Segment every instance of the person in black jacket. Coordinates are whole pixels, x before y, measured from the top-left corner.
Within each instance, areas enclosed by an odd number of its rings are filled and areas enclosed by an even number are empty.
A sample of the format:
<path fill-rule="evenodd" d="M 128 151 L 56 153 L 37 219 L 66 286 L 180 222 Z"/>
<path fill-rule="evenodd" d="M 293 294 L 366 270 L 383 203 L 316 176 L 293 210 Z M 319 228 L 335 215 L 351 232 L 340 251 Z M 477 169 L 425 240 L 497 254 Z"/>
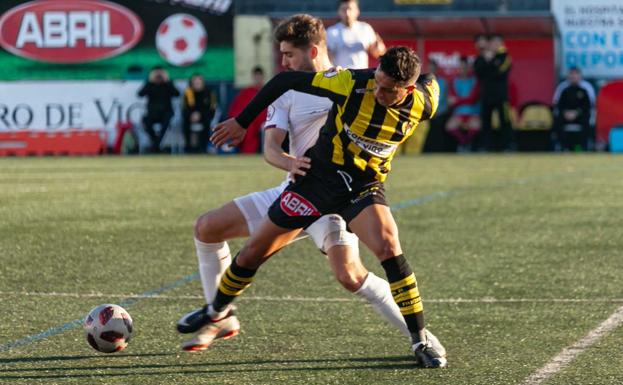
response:
<path fill-rule="evenodd" d="M 168 74 L 161 66 L 155 66 L 150 72 L 148 80 L 138 92 L 138 96 L 142 97 L 147 96 L 147 111 L 143 118 L 144 129 L 151 139 L 154 152 L 159 152 L 160 148 L 160 144 L 170 124 L 171 119 L 173 116 L 172 98 L 179 96 L 180 94 L 169 78 Z M 158 122 L 161 127 L 159 132 L 154 131 L 154 126 Z"/>
<path fill-rule="evenodd" d="M 216 94 L 206 87 L 204 77 L 199 74 L 193 74 L 189 80 L 189 84 L 184 92 L 182 105 L 183 125 L 183 130 L 185 141 L 185 152 L 201 153 L 206 151 L 210 128 L 210 124 L 215 112 L 216 106 Z"/>
<path fill-rule="evenodd" d="M 512 128 L 510 118 L 509 93 L 508 79 L 511 67 L 511 58 L 508 54 L 500 35 L 494 35 L 489 38 L 488 45 L 483 47 L 474 64 L 474 71 L 479 81 L 480 89 L 481 115 L 481 148 L 489 151 L 493 149 L 502 150 L 509 150 L 511 146 Z M 495 110 L 498 114 L 500 125 L 500 142 L 494 146 L 492 142 L 492 115 Z"/>
<path fill-rule="evenodd" d="M 567 76 L 566 87 L 562 88 L 554 107 L 555 118 L 554 127 L 554 132 L 558 137 L 562 150 L 587 150 L 587 144 L 590 130 L 591 102 L 591 96 L 585 85 L 581 83 L 582 79 L 579 68 L 570 68 Z"/>

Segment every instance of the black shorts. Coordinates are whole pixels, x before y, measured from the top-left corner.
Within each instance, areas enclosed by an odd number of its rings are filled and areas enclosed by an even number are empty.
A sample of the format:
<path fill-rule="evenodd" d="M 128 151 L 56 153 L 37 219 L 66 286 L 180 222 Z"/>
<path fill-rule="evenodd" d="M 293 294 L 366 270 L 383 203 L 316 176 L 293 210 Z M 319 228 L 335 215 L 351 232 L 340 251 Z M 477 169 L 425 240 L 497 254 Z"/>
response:
<path fill-rule="evenodd" d="M 373 182 L 357 186 L 357 184 L 350 185 L 344 178 L 345 173 L 340 174 L 334 169 L 321 173 L 309 173 L 304 177 L 299 178 L 288 186 L 271 206 L 268 211 L 268 215 L 272 222 L 281 227 L 293 229 L 306 228 L 322 216 L 328 214 L 339 214 L 348 223 L 353 219 L 364 209 L 373 204 L 381 204 L 387 206 L 383 183 L 379 182 Z"/>

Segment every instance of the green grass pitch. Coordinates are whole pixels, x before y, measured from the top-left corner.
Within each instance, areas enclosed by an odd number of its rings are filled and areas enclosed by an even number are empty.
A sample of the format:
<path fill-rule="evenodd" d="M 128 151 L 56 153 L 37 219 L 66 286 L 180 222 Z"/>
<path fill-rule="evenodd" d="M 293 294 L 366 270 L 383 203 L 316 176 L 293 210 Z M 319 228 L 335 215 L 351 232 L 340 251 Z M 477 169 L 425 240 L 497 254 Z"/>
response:
<path fill-rule="evenodd" d="M 242 194 L 278 185 L 283 175 L 267 166 L 260 157 L 132 157 L 0 159 L 0 384 L 451 384 L 520 384 L 564 349 L 587 335 L 623 305 L 621 278 L 623 274 L 623 157 L 604 154 L 532 155 L 490 155 L 397 157 L 386 190 L 399 226 L 402 246 L 418 277 L 429 327 L 447 345 L 450 366 L 444 370 L 415 370 L 407 341 L 366 305 L 335 283 L 325 259 L 308 239 L 298 242 L 273 257 L 259 272 L 252 287 L 237 302 L 243 330 L 236 339 L 216 342 L 207 352 L 190 354 L 179 351 L 180 337 L 173 326 L 179 316 L 203 303 L 199 280 L 177 281 L 197 272 L 191 228 L 196 215 Z M 126 307 L 135 320 L 135 336 L 125 351 L 107 356 L 88 347 L 80 327 L 57 328 L 82 317 L 96 304 L 121 302 L 134 295 L 158 292 L 153 298 L 138 298 Z M 581 352 L 576 359 L 550 377 L 544 384 L 623 384 L 623 328 L 617 327 Z M 385 277 L 374 257 L 362 246 L 362 257 L 369 270 Z M 232 241 L 230 246 L 237 251 L 242 241 Z"/>

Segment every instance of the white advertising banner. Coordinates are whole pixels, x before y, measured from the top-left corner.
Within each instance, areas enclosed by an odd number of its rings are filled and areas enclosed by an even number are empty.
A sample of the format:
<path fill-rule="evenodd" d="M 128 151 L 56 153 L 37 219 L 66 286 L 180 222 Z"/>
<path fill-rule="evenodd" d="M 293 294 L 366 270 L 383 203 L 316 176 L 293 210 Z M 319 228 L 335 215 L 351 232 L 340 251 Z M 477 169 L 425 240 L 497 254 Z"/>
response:
<path fill-rule="evenodd" d="M 562 49 L 561 56 L 561 75 L 567 72 L 570 67 L 577 67 L 582 71 L 585 77 L 594 78 L 618 78 L 623 77 L 623 0 L 552 0 L 551 5 L 553 14 L 560 32 Z"/>
<path fill-rule="evenodd" d="M 55 131 L 69 129 L 103 129 L 113 131 L 118 121 L 139 123 L 144 113 L 145 100 L 136 95 L 143 83 L 139 81 L 47 81 L 43 82 L 29 81 L 18 81 L 16 82 L 0 82 L 0 132 L 7 132 L 16 130 Z"/>

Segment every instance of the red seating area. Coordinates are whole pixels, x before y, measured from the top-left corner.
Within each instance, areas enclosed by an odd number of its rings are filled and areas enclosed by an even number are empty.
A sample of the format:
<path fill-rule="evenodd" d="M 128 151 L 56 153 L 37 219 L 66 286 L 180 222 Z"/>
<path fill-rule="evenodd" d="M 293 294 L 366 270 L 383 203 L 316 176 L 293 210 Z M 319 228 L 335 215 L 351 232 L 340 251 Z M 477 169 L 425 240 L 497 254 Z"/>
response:
<path fill-rule="evenodd" d="M 106 152 L 106 133 L 100 130 L 86 129 L 78 130 L 74 129 L 55 132 L 22 131 L 8 132 L 0 132 L 0 156 L 32 156 L 55 155 L 98 155 Z"/>

